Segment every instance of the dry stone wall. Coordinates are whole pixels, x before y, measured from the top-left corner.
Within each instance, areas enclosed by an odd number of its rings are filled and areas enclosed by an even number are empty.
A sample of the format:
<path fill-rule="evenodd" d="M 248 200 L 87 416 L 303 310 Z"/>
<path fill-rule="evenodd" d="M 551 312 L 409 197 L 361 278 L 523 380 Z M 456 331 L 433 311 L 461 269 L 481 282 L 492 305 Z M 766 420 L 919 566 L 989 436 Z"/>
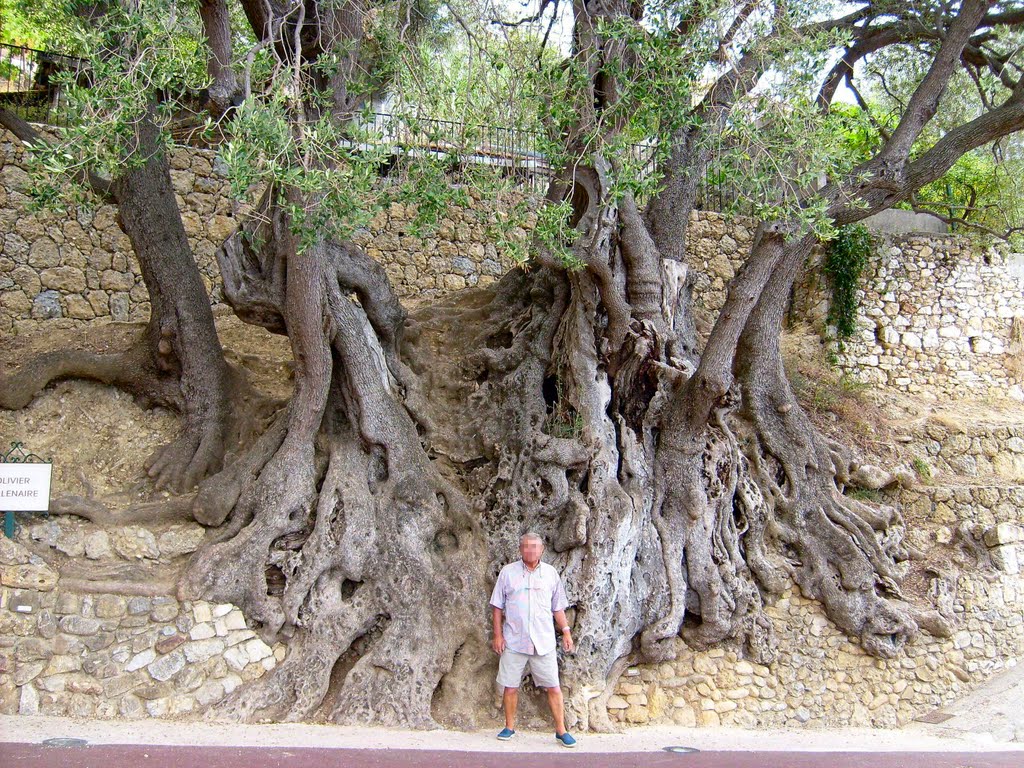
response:
<path fill-rule="evenodd" d="M 958 623 L 951 639 L 919 638 L 897 659 L 883 660 L 868 656 L 824 616 L 819 605 L 791 586 L 766 610 L 779 637 L 779 657 L 767 666 L 745 659 L 741 648 L 721 647 L 704 652 L 682 651 L 676 662 L 628 668 L 608 702 L 610 717 L 625 724 L 731 725 L 744 727 L 817 726 L 897 726 L 957 698 L 988 677 L 1014 665 L 1024 651 L 1024 589 L 1017 564 L 1024 553 L 1024 488 L 987 487 L 925 488 L 900 491 L 908 519 L 927 521 L 914 527 L 911 543 L 921 548 L 958 546 L 953 537 L 962 530 L 974 538 L 983 557 L 982 570 L 961 573 L 950 590 L 937 580 L 929 589 L 946 594 Z M 60 576 L 31 551 L 46 546 L 55 557 L 84 557 L 96 563 L 151 565 L 189 553 L 198 545 L 203 530 L 195 525 L 170 525 L 157 531 L 131 526 L 107 531 L 75 518 L 54 518 L 23 526 L 16 541 L 0 538 L 0 713 L 137 718 L 188 715 L 220 700 L 241 684 L 263 675 L 286 657 L 285 645 L 269 646 L 259 639 L 235 606 L 179 601 L 171 597 L 76 593 L 74 582 Z"/>
<path fill-rule="evenodd" d="M 767 609 L 779 636 L 780 657 L 767 667 L 747 660 L 735 649 L 717 648 L 701 653 L 684 652 L 675 662 L 629 668 L 608 703 L 612 718 L 624 723 L 696 726 L 784 727 L 791 726 L 843 727 L 858 726 L 896 727 L 955 699 L 992 674 L 1014 665 L 1024 648 L 1024 597 L 1018 576 L 1005 573 L 994 579 L 964 578 L 958 582 L 957 614 L 962 626 L 951 639 L 938 641 L 926 636 L 910 645 L 899 659 L 885 660 L 870 657 L 831 624 L 816 602 L 803 598 L 794 587 Z"/>
<path fill-rule="evenodd" d="M 998 250 L 973 247 L 965 238 L 954 236 L 907 236 L 880 239 L 858 294 L 857 334 L 836 351 L 839 365 L 859 380 L 935 398 L 985 397 L 1000 394 L 1024 401 L 1024 282 L 1008 267 L 1013 258 Z M 824 327 L 829 308 L 829 292 L 816 263 L 798 292 L 796 314 Z"/>
<path fill-rule="evenodd" d="M 148 297 L 128 239 L 117 226 L 115 206 L 101 205 L 92 210 L 82 208 L 72 214 L 30 211 L 30 181 L 24 148 L 8 134 L 0 134 L 0 243 L 0 333 L 33 329 L 44 321 L 62 328 L 98 318 L 120 321 L 146 320 L 149 313 Z M 370 227 L 353 238 L 384 266 L 401 297 L 420 299 L 496 280 L 510 268 L 512 261 L 494 246 L 487 234 L 487 218 L 479 201 L 471 197 L 467 207 L 452 207 L 443 215 L 433 235 L 418 237 L 413 232 L 416 207 L 396 204 L 375 216 Z M 223 171 L 213 151 L 178 148 L 171 154 L 171 176 L 186 232 L 206 287 L 215 302 L 222 300 L 215 251 L 238 224 Z M 507 234 L 512 239 L 526 239 L 533 224 L 529 216 L 524 227 Z"/>
<path fill-rule="evenodd" d="M 0 332 L 31 330 L 44 323 L 63 328 L 96 319 L 139 321 L 148 318 L 149 300 L 128 239 L 117 226 L 115 206 L 105 205 L 69 213 L 31 212 L 28 191 L 31 185 L 24 148 L 7 133 L 0 137 L 0 243 Z M 480 201 L 471 197 L 467 207 L 450 207 L 431 234 L 419 236 L 414 233 L 415 206 L 396 203 L 376 215 L 368 228 L 353 238 L 384 266 L 400 297 L 417 300 L 494 281 L 512 267 L 511 259 L 496 247 L 488 235 L 487 216 Z M 171 176 L 189 241 L 208 291 L 216 303 L 222 299 L 215 251 L 237 224 L 236 211 L 227 194 L 227 181 L 213 151 L 180 148 L 171 153 Z M 752 223 L 744 219 L 733 221 L 719 214 L 698 212 L 692 216 L 688 244 L 689 262 L 695 269 L 695 299 L 699 307 L 715 312 L 725 300 L 725 286 L 743 260 L 752 239 Z M 507 235 L 521 241 L 529 236 L 535 219 L 530 215 L 523 226 Z"/>
<path fill-rule="evenodd" d="M 766 610 L 779 636 L 779 657 L 767 667 L 744 659 L 739 649 L 719 648 L 700 653 L 685 651 L 675 662 L 629 668 L 608 703 L 611 718 L 627 724 L 675 724 L 689 726 L 785 727 L 790 726 L 842 727 L 855 726 L 896 727 L 952 701 L 997 672 L 1013 667 L 1024 652 L 1024 588 L 1016 566 L 1022 528 L 1005 524 L 988 535 L 994 556 L 1012 551 L 1013 563 L 984 575 L 961 576 L 956 583 L 954 609 L 958 628 L 950 639 L 937 639 L 924 635 L 908 646 L 899 658 L 888 660 L 871 657 L 830 623 L 817 602 L 804 598 L 794 585 Z"/>
<path fill-rule="evenodd" d="M 756 222 L 746 217 L 730 217 L 714 212 L 696 211 L 691 214 L 687 235 L 686 252 L 687 263 L 694 271 L 693 297 L 698 309 L 704 311 L 705 317 L 701 318 L 705 323 L 714 316 L 725 302 L 727 285 L 744 262 L 751 248 Z"/>
<path fill-rule="evenodd" d="M 1016 424 L 945 424 L 933 422 L 925 425 L 923 435 L 910 440 L 910 446 L 916 455 L 927 462 L 931 471 L 947 476 L 980 478 L 999 477 L 1005 482 L 1024 483 L 1024 425 Z"/>
<path fill-rule="evenodd" d="M 81 594 L 61 584 L 58 574 L 23 544 L 0 536 L 0 710 L 4 714 L 118 718 L 171 717 L 194 713 L 216 702 L 242 684 L 262 676 L 286 657 L 284 645 L 268 646 L 249 628 L 241 611 L 232 605 L 180 601 L 166 595 Z M 125 528 L 111 535 L 65 518 L 30 526 L 21 534 L 63 553 L 98 560 L 130 560 L 138 563 L 194 550 L 203 532 L 196 526 L 173 526 L 158 537 L 146 529 Z"/>

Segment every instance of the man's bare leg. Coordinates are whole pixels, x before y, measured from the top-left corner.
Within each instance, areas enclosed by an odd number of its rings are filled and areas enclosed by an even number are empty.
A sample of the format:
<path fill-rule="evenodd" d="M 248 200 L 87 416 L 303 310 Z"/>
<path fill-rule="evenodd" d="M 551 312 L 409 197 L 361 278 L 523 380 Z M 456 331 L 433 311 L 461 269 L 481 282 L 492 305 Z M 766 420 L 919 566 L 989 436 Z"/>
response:
<path fill-rule="evenodd" d="M 506 727 L 511 730 L 514 730 L 514 725 L 518 701 L 518 688 L 513 688 L 505 687 L 503 694 L 503 705 Z"/>
<path fill-rule="evenodd" d="M 565 733 L 564 716 L 564 704 L 562 692 L 560 687 L 546 688 L 549 706 L 554 719 L 556 731 L 556 735 L 560 736 Z"/>

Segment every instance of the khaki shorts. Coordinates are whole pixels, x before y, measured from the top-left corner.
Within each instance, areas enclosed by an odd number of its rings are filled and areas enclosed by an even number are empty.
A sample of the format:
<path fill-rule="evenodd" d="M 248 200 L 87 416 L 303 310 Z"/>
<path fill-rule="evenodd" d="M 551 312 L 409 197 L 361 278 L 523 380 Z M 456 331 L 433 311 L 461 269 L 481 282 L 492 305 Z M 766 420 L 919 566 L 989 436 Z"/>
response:
<path fill-rule="evenodd" d="M 557 663 L 557 649 L 542 655 L 520 653 L 507 649 L 501 654 L 497 679 L 498 685 L 504 688 L 518 688 L 522 680 L 524 671 L 528 665 L 535 685 L 541 688 L 550 688 L 559 687 L 559 681 Z"/>

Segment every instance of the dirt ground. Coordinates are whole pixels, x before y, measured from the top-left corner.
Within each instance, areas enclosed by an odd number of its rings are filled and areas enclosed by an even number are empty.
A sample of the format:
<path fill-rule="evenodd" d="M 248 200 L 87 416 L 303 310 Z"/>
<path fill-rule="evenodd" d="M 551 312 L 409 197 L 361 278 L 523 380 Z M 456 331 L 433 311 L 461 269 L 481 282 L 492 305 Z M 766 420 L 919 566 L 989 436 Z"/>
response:
<path fill-rule="evenodd" d="M 13 442 L 20 442 L 31 452 L 54 463 L 51 498 L 69 494 L 91 497 L 130 497 L 135 500 L 158 498 L 144 468 L 145 461 L 157 448 L 177 435 L 178 417 L 164 408 L 144 409 L 128 394 L 106 385 L 69 379 L 50 385 L 21 411 L 0 411 L 0 450 L 6 451 Z M 230 314 L 220 314 L 217 319 L 218 330 L 228 361 L 244 369 L 255 386 L 270 397 L 286 399 L 291 389 L 290 352 L 287 339 L 243 323 Z M 69 348 L 86 348 L 101 352 L 122 349 L 142 328 L 132 324 L 98 323 L 88 328 L 22 334 L 0 340 L 0 372 L 7 373 L 16 368 L 18 361 L 43 352 Z"/>

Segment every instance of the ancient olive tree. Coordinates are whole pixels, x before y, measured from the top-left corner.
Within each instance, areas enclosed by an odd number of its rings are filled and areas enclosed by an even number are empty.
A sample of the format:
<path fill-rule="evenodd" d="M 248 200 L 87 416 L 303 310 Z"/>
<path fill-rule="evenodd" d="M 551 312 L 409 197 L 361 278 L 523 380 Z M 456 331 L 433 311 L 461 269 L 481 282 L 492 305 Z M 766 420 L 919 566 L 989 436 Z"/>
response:
<path fill-rule="evenodd" d="M 233 75 L 209 69 L 241 92 L 231 97 L 224 155 L 239 194 L 258 194 L 253 213 L 218 252 L 225 299 L 241 319 L 289 337 L 295 368 L 295 393 L 264 432 L 198 485 L 191 512 L 210 532 L 181 579 L 180 595 L 236 603 L 268 639 L 288 639 L 286 661 L 213 707 L 215 716 L 408 724 L 470 721 L 483 710 L 491 683 L 482 609 L 490 581 L 525 528 L 541 531 L 568 586 L 578 652 L 565 662 L 570 717 L 579 727 L 608 728 L 604 704 L 626 663 L 671 659 L 682 648 L 731 642 L 762 663 L 773 658 L 776 643 L 763 607 L 792 580 L 870 654 L 891 657 L 919 632 L 948 633 L 950 616 L 901 598 L 900 561 L 908 557 L 897 512 L 843 495 L 858 479 L 856 456 L 819 434 L 797 401 L 783 370 L 779 341 L 790 290 L 813 245 L 840 227 L 897 204 L 944 174 L 961 155 L 1024 127 L 1024 86 L 1006 37 L 1024 18 L 1015 6 L 971 0 L 952 5 L 739 3 L 542 2 L 531 20 L 500 19 L 497 27 L 547 25 L 563 13 L 572 27 L 567 56 L 538 56 L 517 98 L 534 98 L 552 173 L 526 263 L 492 287 L 465 291 L 407 313 L 379 264 L 352 241 L 352 233 L 394 189 L 376 178 L 377 167 L 405 166 L 427 210 L 435 209 L 444 176 L 423 159 L 449 151 L 427 135 L 384 158 L 364 112 L 392 88 L 425 26 L 445 18 L 475 45 L 491 26 L 480 8 L 453 3 L 439 10 L 403 2 L 242 2 L 253 40 Z M 732 169 L 759 220 L 753 244 L 706 333 L 698 334 L 685 248 L 688 220 L 709 167 L 730 157 L 753 159 Z M 903 45 L 929 61 L 898 119 L 863 156 L 849 157 L 830 108 L 843 80 L 854 86 L 859 62 Z M 938 136 L 923 140 L 953 75 L 964 65 L 992 86 L 986 103 Z M 457 166 L 458 150 L 441 160 Z"/>

